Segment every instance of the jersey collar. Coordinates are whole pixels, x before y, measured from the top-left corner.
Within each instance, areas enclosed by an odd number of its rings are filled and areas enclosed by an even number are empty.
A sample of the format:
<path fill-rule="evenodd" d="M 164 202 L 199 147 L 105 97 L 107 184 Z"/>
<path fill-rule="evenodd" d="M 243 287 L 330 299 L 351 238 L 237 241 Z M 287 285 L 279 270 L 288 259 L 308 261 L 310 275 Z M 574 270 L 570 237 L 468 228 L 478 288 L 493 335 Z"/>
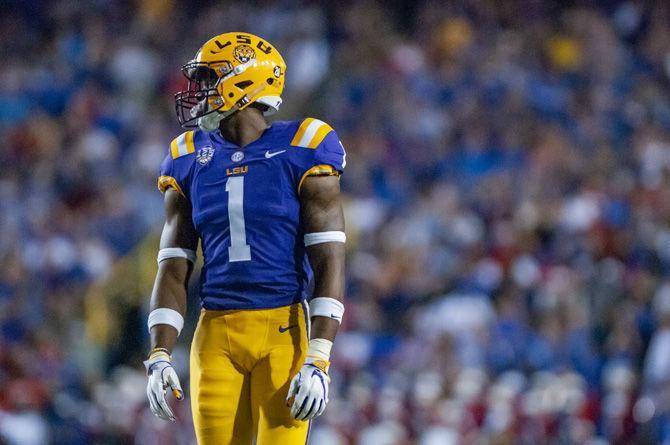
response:
<path fill-rule="evenodd" d="M 269 138 L 270 134 L 274 132 L 275 126 L 273 122 L 269 127 L 264 130 L 263 132 L 257 139 L 242 147 L 224 138 L 219 129 L 209 133 L 210 138 L 222 145 L 226 148 L 233 150 L 246 150 L 256 145 L 265 141 Z"/>

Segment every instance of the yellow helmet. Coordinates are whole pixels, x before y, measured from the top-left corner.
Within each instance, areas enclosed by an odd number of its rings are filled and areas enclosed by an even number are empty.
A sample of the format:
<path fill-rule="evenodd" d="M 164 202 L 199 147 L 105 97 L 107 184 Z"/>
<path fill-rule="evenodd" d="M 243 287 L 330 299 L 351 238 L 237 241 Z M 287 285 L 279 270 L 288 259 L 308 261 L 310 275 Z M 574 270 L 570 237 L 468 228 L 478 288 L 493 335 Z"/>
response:
<path fill-rule="evenodd" d="M 221 120 L 255 102 L 264 105 L 264 115 L 269 115 L 277 111 L 282 102 L 281 95 L 283 90 L 286 65 L 282 57 L 276 49 L 260 37 L 247 33 L 231 32 L 216 36 L 205 43 L 199 50 L 194 59 L 183 66 L 182 71 L 188 80 L 188 89 L 177 93 L 175 97 L 177 116 L 182 127 L 193 127 L 197 126 L 206 131 L 213 131 L 217 129 Z"/>

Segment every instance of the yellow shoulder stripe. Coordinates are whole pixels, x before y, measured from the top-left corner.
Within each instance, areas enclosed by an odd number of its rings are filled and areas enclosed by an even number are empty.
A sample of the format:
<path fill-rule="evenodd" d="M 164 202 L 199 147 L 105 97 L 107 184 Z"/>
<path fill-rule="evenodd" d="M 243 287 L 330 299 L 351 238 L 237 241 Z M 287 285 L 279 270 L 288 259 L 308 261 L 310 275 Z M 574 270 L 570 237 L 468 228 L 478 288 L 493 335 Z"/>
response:
<path fill-rule="evenodd" d="M 314 149 L 317 148 L 329 132 L 333 130 L 328 124 L 320 120 L 313 118 L 308 118 L 303 121 L 291 142 L 291 145 Z"/>
<path fill-rule="evenodd" d="M 194 131 L 187 131 L 176 138 L 172 141 L 170 145 L 171 153 L 173 159 L 195 152 L 194 140 Z"/>
<path fill-rule="evenodd" d="M 180 194 L 185 197 L 183 192 L 176 180 L 176 179 L 170 176 L 164 176 L 166 175 L 158 177 L 157 186 L 160 192 L 163 193 L 169 188 L 172 188 Z"/>
<path fill-rule="evenodd" d="M 299 145 L 304 135 L 307 128 L 311 123 L 311 122 L 315 120 L 314 118 L 308 118 L 303 120 L 299 127 L 290 144 L 291 145 L 296 146 L 294 145 Z"/>
<path fill-rule="evenodd" d="M 301 187 L 305 179 L 310 176 L 335 176 L 335 175 L 339 176 L 339 172 L 331 166 L 326 164 L 320 164 L 322 165 L 317 165 L 311 168 L 303 174 L 302 178 L 299 182 L 297 192 L 300 193 Z"/>

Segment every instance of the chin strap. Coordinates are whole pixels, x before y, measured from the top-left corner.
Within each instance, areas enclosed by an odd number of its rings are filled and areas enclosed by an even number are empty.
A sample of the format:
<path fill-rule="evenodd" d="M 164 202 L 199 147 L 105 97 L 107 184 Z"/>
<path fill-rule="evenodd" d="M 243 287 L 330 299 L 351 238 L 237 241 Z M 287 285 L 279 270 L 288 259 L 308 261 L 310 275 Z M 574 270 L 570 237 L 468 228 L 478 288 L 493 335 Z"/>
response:
<path fill-rule="evenodd" d="M 210 132 L 218 130 L 220 122 L 226 118 L 239 110 L 242 106 L 250 103 L 249 98 L 254 98 L 264 90 L 265 90 L 265 86 L 260 86 L 246 95 L 229 110 L 224 112 L 219 112 L 217 111 L 210 113 L 198 118 L 198 127 L 205 132 Z M 191 110 L 192 115 L 193 115 L 195 108 Z M 206 105 L 209 109 L 209 104 Z M 197 114 L 196 110 L 195 114 Z"/>
<path fill-rule="evenodd" d="M 217 112 L 213 112 L 202 117 L 198 118 L 197 124 L 200 129 L 205 132 L 209 132 L 216 131 L 219 127 L 220 122 L 226 117 L 221 113 Z"/>
<path fill-rule="evenodd" d="M 204 115 L 197 120 L 198 127 L 205 132 L 212 132 L 218 130 L 221 121 L 235 112 L 239 110 L 239 105 L 234 105 L 230 110 L 223 112 L 216 111 L 210 112 Z M 191 114 L 194 118 L 198 113 L 197 107 L 194 107 L 191 111 Z M 208 103 L 205 107 L 209 108 Z"/>

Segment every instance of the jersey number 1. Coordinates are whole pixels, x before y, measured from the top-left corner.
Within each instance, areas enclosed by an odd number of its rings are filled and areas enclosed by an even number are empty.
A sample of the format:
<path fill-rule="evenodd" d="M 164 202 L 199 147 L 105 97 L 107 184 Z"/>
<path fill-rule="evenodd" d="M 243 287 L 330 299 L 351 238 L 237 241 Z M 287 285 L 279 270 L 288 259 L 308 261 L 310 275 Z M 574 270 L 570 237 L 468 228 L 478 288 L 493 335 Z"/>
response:
<path fill-rule="evenodd" d="M 229 262 L 247 261 L 251 260 L 250 246 L 246 242 L 245 223 L 243 209 L 244 185 L 244 176 L 233 176 L 227 180 L 225 189 L 228 193 L 228 211 L 230 236 L 231 244 L 228 249 L 229 257 Z"/>

